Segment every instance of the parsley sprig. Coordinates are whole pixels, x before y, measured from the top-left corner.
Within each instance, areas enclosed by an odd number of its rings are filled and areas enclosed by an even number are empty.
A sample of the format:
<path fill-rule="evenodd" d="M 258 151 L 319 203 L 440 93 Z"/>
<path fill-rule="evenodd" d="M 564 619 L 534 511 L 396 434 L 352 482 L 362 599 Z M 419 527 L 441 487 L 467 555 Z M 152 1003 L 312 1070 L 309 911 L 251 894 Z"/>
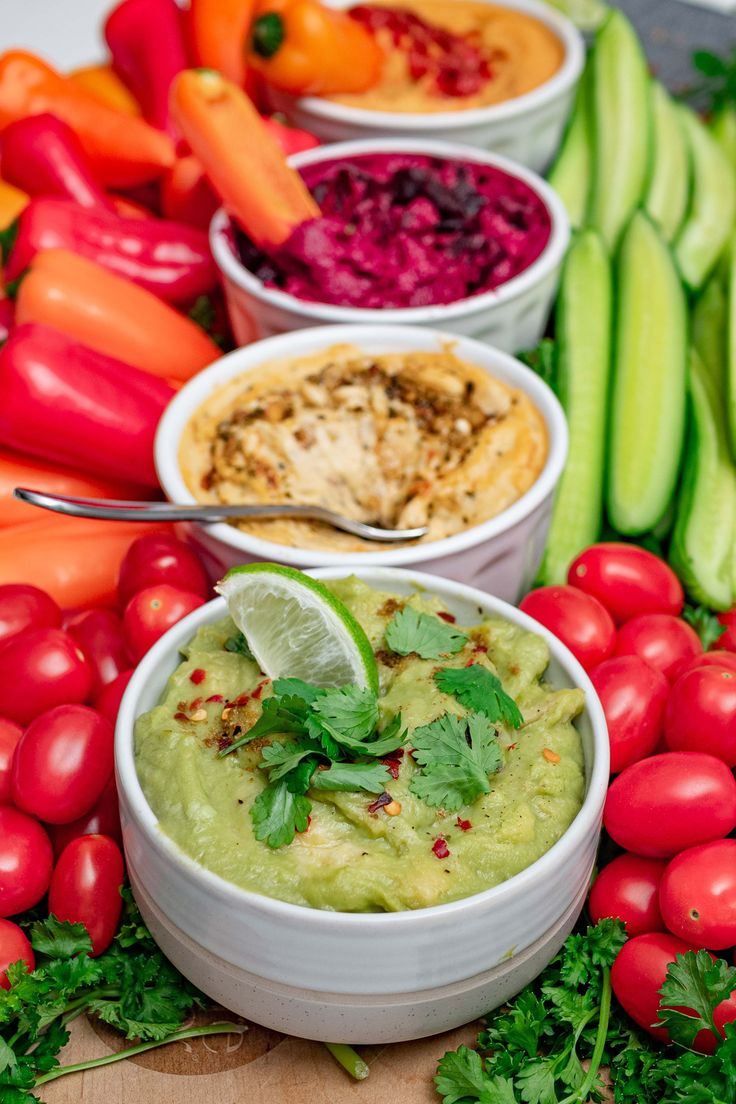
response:
<path fill-rule="evenodd" d="M 388 647 L 397 654 L 404 656 L 414 653 L 425 659 L 436 659 L 459 652 L 468 641 L 468 636 L 450 623 L 444 621 L 436 615 L 417 611 L 412 606 L 407 606 L 394 614 L 385 631 L 385 640 Z"/>
<path fill-rule="evenodd" d="M 716 1037 L 720 1037 L 714 1021 L 715 1008 L 736 989 L 736 967 L 729 966 L 723 959 L 712 960 L 707 950 L 694 951 L 677 956 L 676 961 L 669 965 L 666 979 L 659 992 L 661 997 L 659 1026 L 665 1026 L 672 1040 L 686 1047 L 692 1047 L 695 1038 L 702 1029 L 711 1031 Z"/>

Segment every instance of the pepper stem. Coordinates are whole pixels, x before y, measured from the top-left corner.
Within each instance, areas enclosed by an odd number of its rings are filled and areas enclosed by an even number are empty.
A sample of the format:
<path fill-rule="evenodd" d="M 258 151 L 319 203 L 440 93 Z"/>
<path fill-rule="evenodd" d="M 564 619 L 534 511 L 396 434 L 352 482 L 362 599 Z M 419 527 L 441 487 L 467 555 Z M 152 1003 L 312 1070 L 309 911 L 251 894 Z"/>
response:
<path fill-rule="evenodd" d="M 256 19 L 253 24 L 251 36 L 252 50 L 259 56 L 266 59 L 272 58 L 280 48 L 285 38 L 285 27 L 281 16 L 274 12 L 268 12 Z"/>

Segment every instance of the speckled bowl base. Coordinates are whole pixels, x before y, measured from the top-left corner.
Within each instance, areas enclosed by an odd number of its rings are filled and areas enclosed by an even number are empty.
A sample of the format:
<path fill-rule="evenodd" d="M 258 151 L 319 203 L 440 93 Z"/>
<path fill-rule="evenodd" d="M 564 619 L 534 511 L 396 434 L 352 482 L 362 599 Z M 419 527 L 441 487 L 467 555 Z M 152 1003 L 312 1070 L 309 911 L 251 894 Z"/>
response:
<path fill-rule="evenodd" d="M 506 1002 L 534 979 L 557 953 L 582 910 L 587 887 L 579 894 L 561 918 L 529 947 L 487 971 L 456 983 L 412 993 L 360 996 L 309 991 L 269 981 L 244 970 L 205 950 L 167 920 L 130 870 L 132 888 L 141 913 L 159 946 L 180 972 L 214 1000 L 251 1021 L 280 1032 L 312 1040 L 367 1044 L 383 1044 L 417 1039 L 447 1031 L 471 1021 Z M 376 971 L 381 970 L 381 953 L 378 945 L 375 950 Z M 456 938 L 462 939 L 461 927 Z M 390 990 L 390 976 L 385 983 Z"/>

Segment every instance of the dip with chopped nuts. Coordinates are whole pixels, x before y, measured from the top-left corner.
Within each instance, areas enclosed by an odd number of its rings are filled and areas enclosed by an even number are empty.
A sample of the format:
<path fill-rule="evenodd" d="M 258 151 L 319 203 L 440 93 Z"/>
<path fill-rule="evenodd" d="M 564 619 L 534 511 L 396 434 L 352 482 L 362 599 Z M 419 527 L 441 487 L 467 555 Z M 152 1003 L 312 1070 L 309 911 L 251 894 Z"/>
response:
<path fill-rule="evenodd" d="M 221 755 L 257 722 L 274 686 L 237 644 L 235 626 L 229 618 L 200 628 L 186 649 L 159 705 L 136 722 L 135 752 L 138 777 L 161 830 L 191 857 L 216 874 L 248 890 L 297 904 L 335 911 L 374 912 L 422 908 L 469 896 L 502 882 L 538 859 L 564 834 L 583 803 L 585 784 L 582 744 L 573 722 L 584 706 L 584 694 L 580 689 L 552 689 L 543 678 L 550 657 L 544 640 L 496 616 L 462 630 L 438 600 L 427 596 L 401 597 L 376 590 L 352 577 L 326 584 L 361 623 L 376 654 L 380 676 L 379 710 L 382 728 L 399 713 L 405 734 L 401 748 L 382 760 L 387 768 L 384 793 L 309 789 L 309 822 L 285 845 L 274 847 L 257 836 L 250 810 L 267 783 L 262 766 L 263 747 L 290 740 L 289 733 L 274 732 Z M 468 718 L 467 706 L 437 683 L 438 670 L 464 673 L 470 668 L 495 675 L 521 712 L 521 727 L 495 723 L 496 758 L 485 792 L 471 802 L 455 802 L 451 810 L 418 795 L 417 777 L 423 770 L 414 742 L 420 743 L 420 730 L 446 715 Z M 435 658 L 399 654 L 390 647 L 390 622 L 409 608 L 455 630 L 462 637 L 454 652 Z"/>
<path fill-rule="evenodd" d="M 548 443 L 545 421 L 526 393 L 508 386 L 477 366 L 458 358 L 449 347 L 437 352 L 398 353 L 372 357 L 354 346 L 340 345 L 308 357 L 270 362 L 233 380 L 210 396 L 194 414 L 180 439 L 179 464 L 191 493 L 201 502 L 233 504 L 248 502 L 318 504 L 359 520 L 390 528 L 428 526 L 423 542 L 439 540 L 490 519 L 512 504 L 533 485 L 547 460 Z M 286 546 L 335 551 L 375 551 L 375 545 L 315 521 L 284 519 L 238 521 L 244 532 Z"/>

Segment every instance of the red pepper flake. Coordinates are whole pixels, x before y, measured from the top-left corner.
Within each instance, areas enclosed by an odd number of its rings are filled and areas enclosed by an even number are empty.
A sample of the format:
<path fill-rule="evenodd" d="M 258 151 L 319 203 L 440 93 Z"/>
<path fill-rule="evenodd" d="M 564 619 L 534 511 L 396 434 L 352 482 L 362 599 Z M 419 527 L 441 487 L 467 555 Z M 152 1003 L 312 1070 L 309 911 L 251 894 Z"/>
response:
<path fill-rule="evenodd" d="M 192 712 L 198 709 L 204 704 L 204 697 L 199 697 L 190 702 L 189 708 Z"/>
<path fill-rule="evenodd" d="M 444 859 L 450 856 L 450 851 L 444 838 L 440 836 L 435 841 L 432 847 L 432 851 L 438 859 Z"/>
<path fill-rule="evenodd" d="M 484 653 L 484 654 L 488 652 L 488 645 L 481 643 L 475 643 L 473 650 L 474 654 L 480 653 Z"/>
<path fill-rule="evenodd" d="M 233 741 L 232 737 L 226 734 L 222 734 L 217 741 L 219 750 L 222 751 L 230 747 Z"/>
<path fill-rule="evenodd" d="M 457 817 L 456 824 L 463 832 L 465 832 L 471 829 L 472 825 L 470 821 L 462 819 L 459 817 Z"/>
<path fill-rule="evenodd" d="M 449 623 L 456 623 L 456 617 L 450 613 L 446 611 L 438 611 L 438 616 L 443 620 Z"/>
<path fill-rule="evenodd" d="M 178 721 L 188 721 L 189 717 L 184 713 L 179 711 L 174 714 L 174 719 Z"/>
<path fill-rule="evenodd" d="M 250 696 L 255 700 L 259 700 L 261 697 L 264 689 L 268 680 L 265 679 L 255 687 Z"/>
<path fill-rule="evenodd" d="M 221 694 L 214 694 L 205 699 L 207 703 L 216 702 L 220 702 L 224 701 L 224 696 Z"/>
<path fill-rule="evenodd" d="M 190 676 L 190 681 L 196 685 L 201 684 L 205 680 L 206 676 L 206 670 L 198 668 L 191 672 Z"/>
<path fill-rule="evenodd" d="M 396 780 L 399 775 L 400 761 L 404 753 L 404 748 L 399 748 L 381 760 L 388 770 L 392 778 Z"/>
<path fill-rule="evenodd" d="M 377 799 L 368 805 L 368 811 L 371 813 L 376 813 L 385 806 L 390 804 L 393 800 L 392 796 L 385 790 Z"/>

